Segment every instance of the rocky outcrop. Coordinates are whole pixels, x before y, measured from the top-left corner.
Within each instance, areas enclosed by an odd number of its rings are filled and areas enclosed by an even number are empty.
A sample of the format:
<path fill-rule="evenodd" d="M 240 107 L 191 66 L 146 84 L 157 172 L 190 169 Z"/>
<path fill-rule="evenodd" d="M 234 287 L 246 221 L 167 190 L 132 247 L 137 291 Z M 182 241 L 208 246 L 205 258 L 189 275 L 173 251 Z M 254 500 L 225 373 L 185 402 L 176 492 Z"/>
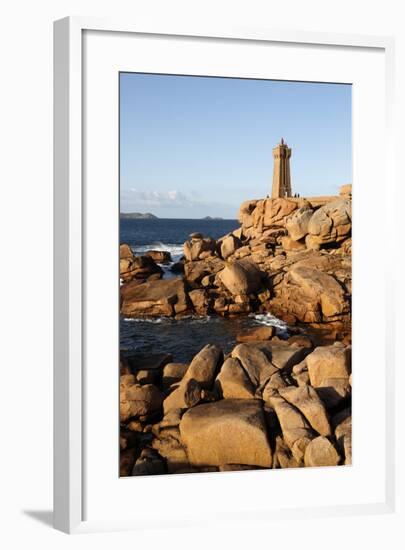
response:
<path fill-rule="evenodd" d="M 121 376 L 120 387 L 120 420 L 124 422 L 131 418 L 147 417 L 154 413 L 159 412 L 162 406 L 163 396 L 160 390 L 152 384 L 142 385 L 137 384 L 133 375 L 125 375 Z"/>
<path fill-rule="evenodd" d="M 159 283 L 162 271 L 155 261 L 163 263 L 166 254 L 162 251 L 151 251 L 148 256 L 134 257 L 130 248 L 124 244 L 120 247 L 122 288 L 122 313 L 129 316 L 148 315 L 180 316 L 184 314 L 234 316 L 268 312 L 286 321 L 289 325 L 306 324 L 321 332 L 328 331 L 333 339 L 342 338 L 350 332 L 351 266 L 351 189 L 345 185 L 338 197 L 317 197 L 312 199 L 286 198 L 252 200 L 242 203 L 239 214 L 240 228 L 216 240 L 195 232 L 184 244 L 184 261 L 179 264 L 184 275 L 175 282 L 167 281 Z"/>
<path fill-rule="evenodd" d="M 167 264 L 171 262 L 172 260 L 171 255 L 169 251 L 161 250 L 152 250 L 145 252 L 145 256 L 152 258 L 154 262 L 163 264 Z"/>
<path fill-rule="evenodd" d="M 351 231 L 351 201 L 347 199 L 342 198 L 327 204 L 317 210 L 310 219 L 308 225 L 308 234 L 306 240 L 308 248 L 318 248 L 322 245 L 333 243 L 339 243 L 349 236 Z"/>
<path fill-rule="evenodd" d="M 261 286 L 261 275 L 260 271 L 254 263 L 246 260 L 239 260 L 230 264 L 226 264 L 223 270 L 219 274 L 219 278 L 221 282 L 230 293 L 235 296 L 242 295 L 248 295 L 257 291 Z"/>
<path fill-rule="evenodd" d="M 351 463 L 351 394 L 348 393 L 332 406 L 328 395 L 322 392 L 324 382 L 348 377 L 350 370 L 350 346 L 340 344 L 314 347 L 308 338 L 297 335 L 285 341 L 274 337 L 270 340 L 238 344 L 225 359 L 219 346 L 207 345 L 187 364 L 177 364 L 156 356 L 149 361 L 150 366 L 159 364 L 162 375 L 154 384 L 139 384 L 137 376 L 148 363 L 147 357 L 129 358 L 127 363 L 134 373 L 121 375 L 120 382 L 121 456 L 120 475 L 150 475 L 181 472 L 222 471 L 255 468 L 284 468 L 308 466 L 328 466 Z M 307 378 L 300 386 L 295 378 L 307 372 Z"/>
<path fill-rule="evenodd" d="M 191 240 L 184 242 L 184 256 L 187 261 L 195 261 L 201 259 L 205 259 L 209 257 L 214 255 L 216 246 L 215 240 L 209 237 L 205 238 L 199 233 L 195 233 L 191 235 Z"/>
<path fill-rule="evenodd" d="M 125 282 L 135 279 L 143 281 L 142 282 L 152 276 L 156 276 L 156 278 L 160 278 L 163 273 L 162 269 L 158 266 L 152 258 L 148 256 L 133 256 L 120 259 L 120 278 Z"/>
<path fill-rule="evenodd" d="M 149 281 L 142 284 L 136 284 L 130 283 L 121 287 L 121 310 L 122 314 L 128 317 L 143 316 L 171 316 L 185 314 L 189 308 L 189 302 L 184 283 L 181 278 L 173 278 L 175 279 Z"/>
<path fill-rule="evenodd" d="M 270 467 L 272 462 L 272 454 L 267 435 L 265 420 L 262 405 L 258 400 L 245 399 L 226 399 L 213 403 L 203 404 L 186 412 L 182 418 L 180 425 L 180 433 L 187 450 L 187 455 L 191 464 L 195 466 L 220 466 L 230 464 L 241 464 L 262 467 Z"/>

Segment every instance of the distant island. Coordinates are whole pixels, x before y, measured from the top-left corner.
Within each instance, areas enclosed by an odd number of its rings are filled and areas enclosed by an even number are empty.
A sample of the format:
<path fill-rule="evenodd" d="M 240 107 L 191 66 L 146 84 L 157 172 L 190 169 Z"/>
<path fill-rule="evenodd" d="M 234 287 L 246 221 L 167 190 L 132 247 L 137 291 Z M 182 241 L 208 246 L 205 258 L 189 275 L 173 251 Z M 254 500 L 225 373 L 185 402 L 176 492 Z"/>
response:
<path fill-rule="evenodd" d="M 205 217 L 201 219 L 206 220 L 223 220 L 223 218 L 221 217 L 217 217 L 205 216 Z"/>
<path fill-rule="evenodd" d="M 151 213 L 144 213 L 134 212 L 132 213 L 120 213 L 120 218 L 125 219 L 157 219 L 159 218 Z"/>

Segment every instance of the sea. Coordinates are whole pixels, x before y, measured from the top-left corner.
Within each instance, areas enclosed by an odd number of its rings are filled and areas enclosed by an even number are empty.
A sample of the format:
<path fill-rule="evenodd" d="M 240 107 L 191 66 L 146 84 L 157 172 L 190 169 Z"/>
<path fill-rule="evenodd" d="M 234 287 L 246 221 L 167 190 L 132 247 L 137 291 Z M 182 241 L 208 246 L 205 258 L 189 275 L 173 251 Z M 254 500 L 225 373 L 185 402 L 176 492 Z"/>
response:
<path fill-rule="evenodd" d="M 253 314 L 248 316 L 229 319 L 216 316 L 196 316 L 179 319 L 161 317 L 150 319 L 120 317 L 120 347 L 123 352 L 130 354 L 134 352 L 149 353 L 171 353 L 175 362 L 189 362 L 200 349 L 209 343 L 219 345 L 226 354 L 233 348 L 236 342 L 236 335 L 246 329 L 262 325 L 275 326 L 277 333 L 282 337 L 287 335 L 287 328 L 284 322 L 269 314 Z M 191 233 L 198 232 L 216 239 L 238 228 L 238 220 L 176 219 L 162 219 L 120 219 L 120 242 L 129 244 L 135 255 L 140 255 L 149 250 L 163 250 L 171 252 L 172 263 L 179 261 L 183 255 L 183 245 Z M 161 265 L 164 271 L 164 278 L 175 277 L 169 265 Z"/>

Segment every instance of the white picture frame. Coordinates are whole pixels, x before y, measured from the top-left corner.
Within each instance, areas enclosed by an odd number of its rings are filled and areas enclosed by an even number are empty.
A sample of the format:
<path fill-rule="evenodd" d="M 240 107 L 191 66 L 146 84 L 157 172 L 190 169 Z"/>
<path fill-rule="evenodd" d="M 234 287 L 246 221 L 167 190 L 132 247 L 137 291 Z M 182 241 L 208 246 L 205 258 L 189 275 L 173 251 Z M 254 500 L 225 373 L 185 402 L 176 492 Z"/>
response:
<path fill-rule="evenodd" d="M 68 533 L 115 529 L 142 528 L 154 525 L 154 518 L 145 514 L 121 519 L 107 517 L 101 508 L 97 517 L 88 518 L 84 512 L 91 498 L 86 480 L 90 475 L 86 462 L 91 438 L 86 423 L 89 417 L 88 396 L 94 381 L 91 369 L 85 371 L 88 315 L 91 302 L 85 302 L 85 285 L 88 274 L 87 256 L 92 258 L 89 247 L 89 211 L 92 195 L 82 186 L 87 174 L 87 157 L 91 152 L 84 144 L 83 133 L 91 122 L 84 118 L 86 71 L 90 72 L 89 60 L 96 49 L 84 40 L 87 33 L 105 33 L 111 36 L 153 38 L 181 41 L 194 38 L 200 43 L 207 41 L 226 43 L 230 49 L 241 45 L 278 45 L 297 48 L 311 47 L 314 60 L 321 49 L 336 53 L 336 60 L 341 53 L 377 52 L 385 68 L 378 84 L 385 92 L 377 97 L 384 120 L 379 121 L 385 126 L 383 143 L 379 143 L 381 174 L 387 193 L 386 225 L 393 223 L 389 213 L 393 211 L 394 192 L 393 161 L 393 66 L 394 44 L 392 38 L 349 35 L 291 32 L 262 29 L 232 29 L 180 28 L 138 28 L 136 23 L 71 17 L 55 22 L 54 47 L 54 111 L 55 135 L 54 158 L 54 312 L 55 316 L 54 351 L 54 526 Z M 272 510 L 272 518 L 301 517 L 303 513 L 318 516 L 388 513 L 398 515 L 395 505 L 396 493 L 394 443 L 394 368 L 393 335 L 394 303 L 392 282 L 386 273 L 386 297 L 379 307 L 385 310 L 387 321 L 387 337 L 381 350 L 384 357 L 384 428 L 385 438 L 381 461 L 384 467 L 380 498 L 346 503 L 341 499 L 334 505 L 316 505 L 316 501 L 309 506 Z M 236 472 L 221 477 L 204 474 L 204 484 L 222 484 L 230 489 L 230 484 L 241 484 L 258 474 L 247 472 L 240 475 Z M 162 521 L 162 526 L 202 524 L 211 518 L 209 511 L 201 517 L 201 509 L 186 514 L 180 522 L 169 516 Z M 179 475 L 161 480 L 171 491 L 178 486 L 180 494 L 190 477 Z M 243 514 L 248 519 L 267 520 L 268 511 L 262 503 L 255 509 Z M 325 480 L 325 469 L 313 469 L 306 473 L 308 482 L 314 483 L 315 478 Z M 219 522 L 233 516 L 243 509 L 237 501 L 227 515 L 216 514 Z M 138 490 L 147 491 L 152 479 L 138 480 Z M 375 197 L 364 197 L 365 209 L 375 207 Z M 99 43 L 100 63 L 108 63 L 106 52 Z M 106 492 L 111 508 L 115 506 L 112 492 Z M 354 170 L 362 169 L 364 156 L 359 155 L 359 164 Z M 128 69 L 127 60 L 123 59 L 122 71 Z M 112 306 L 104 315 L 115 315 Z M 92 215 L 92 224 L 97 223 L 97 216 Z M 362 224 L 366 226 L 369 219 L 363 218 Z M 361 237 L 360 223 L 357 234 Z M 106 204 L 101 197 L 101 207 Z M 118 134 L 110 138 L 118 140 Z M 146 60 L 141 67 L 149 65 Z M 113 141 L 103 144 L 111 146 Z M 107 433 L 115 435 L 112 429 Z"/>

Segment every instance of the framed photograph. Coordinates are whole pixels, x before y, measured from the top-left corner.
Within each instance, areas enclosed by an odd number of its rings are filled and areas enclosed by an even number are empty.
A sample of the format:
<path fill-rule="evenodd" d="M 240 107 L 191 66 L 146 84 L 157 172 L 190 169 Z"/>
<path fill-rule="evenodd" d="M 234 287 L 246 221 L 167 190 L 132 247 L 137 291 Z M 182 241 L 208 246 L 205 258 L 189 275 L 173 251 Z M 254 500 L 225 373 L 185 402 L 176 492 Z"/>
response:
<path fill-rule="evenodd" d="M 393 41 L 387 38 L 238 29 L 157 29 L 85 18 L 68 18 L 55 22 L 55 493 L 55 527 L 67 532 L 174 526 L 223 521 L 386 513 L 395 514 L 393 300 L 392 280 L 371 261 L 375 250 L 390 250 L 385 236 L 393 221 Z M 378 211 L 378 231 L 372 230 Z"/>

